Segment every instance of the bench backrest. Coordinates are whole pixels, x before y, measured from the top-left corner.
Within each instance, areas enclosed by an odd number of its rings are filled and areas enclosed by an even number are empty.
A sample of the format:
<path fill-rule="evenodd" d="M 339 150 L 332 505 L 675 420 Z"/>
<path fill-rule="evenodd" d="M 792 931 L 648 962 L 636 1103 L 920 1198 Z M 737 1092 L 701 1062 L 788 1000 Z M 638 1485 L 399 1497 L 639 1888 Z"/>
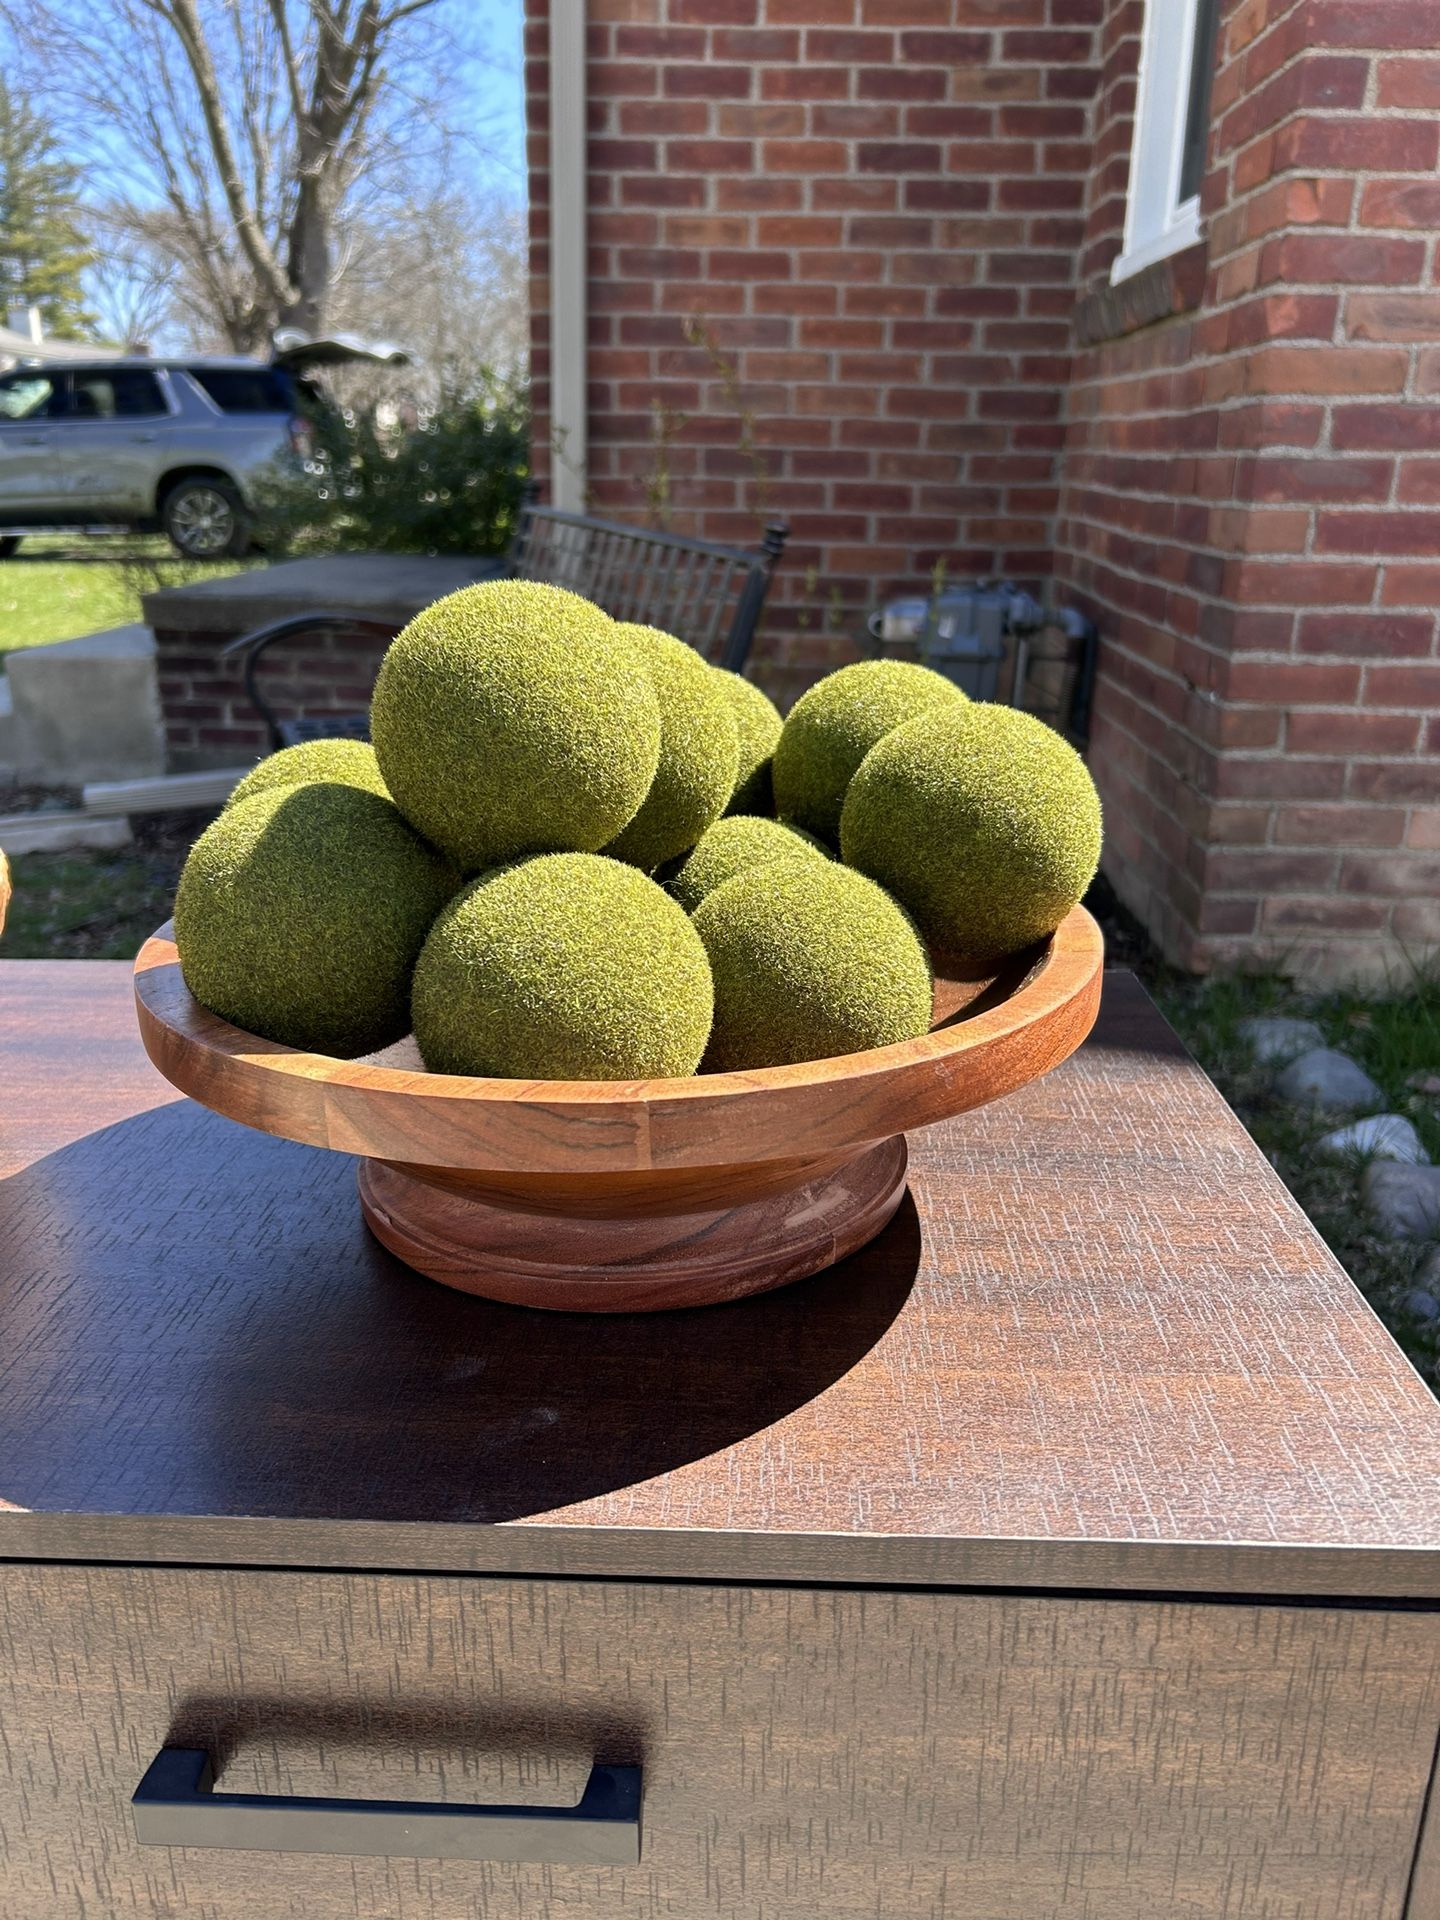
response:
<path fill-rule="evenodd" d="M 744 665 L 767 592 L 772 570 L 784 547 L 787 529 L 777 524 L 767 528 L 760 551 L 750 551 L 526 503 L 509 559 L 514 577 L 547 582 L 570 589 L 595 602 L 616 619 L 655 626 L 682 639 L 719 665 L 738 670 Z"/>

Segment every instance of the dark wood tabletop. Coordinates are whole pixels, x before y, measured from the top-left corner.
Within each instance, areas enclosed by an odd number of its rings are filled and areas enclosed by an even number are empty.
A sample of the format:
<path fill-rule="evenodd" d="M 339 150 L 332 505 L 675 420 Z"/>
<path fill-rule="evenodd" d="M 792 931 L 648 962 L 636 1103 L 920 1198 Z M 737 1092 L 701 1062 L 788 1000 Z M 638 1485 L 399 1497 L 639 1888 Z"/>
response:
<path fill-rule="evenodd" d="M 361 1225 L 351 1159 L 246 1130 L 179 1098 L 142 1055 L 125 964 L 0 962 L 0 1507 L 0 1556 L 513 1572 L 1440 1598 L 1440 1410 L 1231 1113 L 1129 975 L 1109 975 L 1096 1034 L 1066 1066 L 997 1105 L 911 1136 L 911 1198 L 878 1241 L 826 1275 L 734 1306 L 650 1316 L 554 1316 L 495 1305 L 433 1285 L 387 1256 Z"/>

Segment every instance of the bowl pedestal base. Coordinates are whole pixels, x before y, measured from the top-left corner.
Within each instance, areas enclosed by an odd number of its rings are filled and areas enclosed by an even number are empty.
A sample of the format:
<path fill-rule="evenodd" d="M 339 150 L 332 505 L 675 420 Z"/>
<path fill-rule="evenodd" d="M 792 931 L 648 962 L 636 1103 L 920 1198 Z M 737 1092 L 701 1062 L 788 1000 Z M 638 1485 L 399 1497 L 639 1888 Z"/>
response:
<path fill-rule="evenodd" d="M 444 1285 L 509 1304 L 565 1311 L 640 1312 L 714 1304 L 773 1289 L 817 1272 L 861 1248 L 889 1222 L 905 1193 L 906 1145 L 898 1134 L 790 1190 L 715 1209 L 605 1218 L 510 1208 L 435 1184 L 415 1169 L 376 1159 L 361 1160 L 358 1179 L 363 1218 L 378 1240 L 403 1262 Z"/>

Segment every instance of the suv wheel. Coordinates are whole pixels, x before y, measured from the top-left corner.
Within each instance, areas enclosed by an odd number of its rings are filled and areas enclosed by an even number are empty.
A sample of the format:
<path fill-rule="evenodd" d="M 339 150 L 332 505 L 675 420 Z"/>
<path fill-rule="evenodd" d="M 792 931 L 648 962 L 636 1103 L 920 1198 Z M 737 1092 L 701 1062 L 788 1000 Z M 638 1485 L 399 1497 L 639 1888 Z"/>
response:
<path fill-rule="evenodd" d="M 206 560 L 242 555 L 249 545 L 249 529 L 242 504 L 234 488 L 224 481 L 206 476 L 182 480 L 165 496 L 161 511 L 165 531 L 175 548 L 188 559 Z"/>

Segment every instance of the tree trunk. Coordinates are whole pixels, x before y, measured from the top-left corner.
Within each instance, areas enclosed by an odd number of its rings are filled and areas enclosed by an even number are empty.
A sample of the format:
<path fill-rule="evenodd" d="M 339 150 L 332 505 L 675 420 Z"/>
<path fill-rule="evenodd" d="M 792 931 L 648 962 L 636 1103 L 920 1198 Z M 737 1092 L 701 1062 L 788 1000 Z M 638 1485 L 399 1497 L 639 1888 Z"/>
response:
<path fill-rule="evenodd" d="M 322 330 L 326 317 L 333 269 L 332 210 L 325 180 L 302 176 L 288 236 L 287 272 L 295 297 L 282 308 L 279 323 L 316 335 Z"/>

